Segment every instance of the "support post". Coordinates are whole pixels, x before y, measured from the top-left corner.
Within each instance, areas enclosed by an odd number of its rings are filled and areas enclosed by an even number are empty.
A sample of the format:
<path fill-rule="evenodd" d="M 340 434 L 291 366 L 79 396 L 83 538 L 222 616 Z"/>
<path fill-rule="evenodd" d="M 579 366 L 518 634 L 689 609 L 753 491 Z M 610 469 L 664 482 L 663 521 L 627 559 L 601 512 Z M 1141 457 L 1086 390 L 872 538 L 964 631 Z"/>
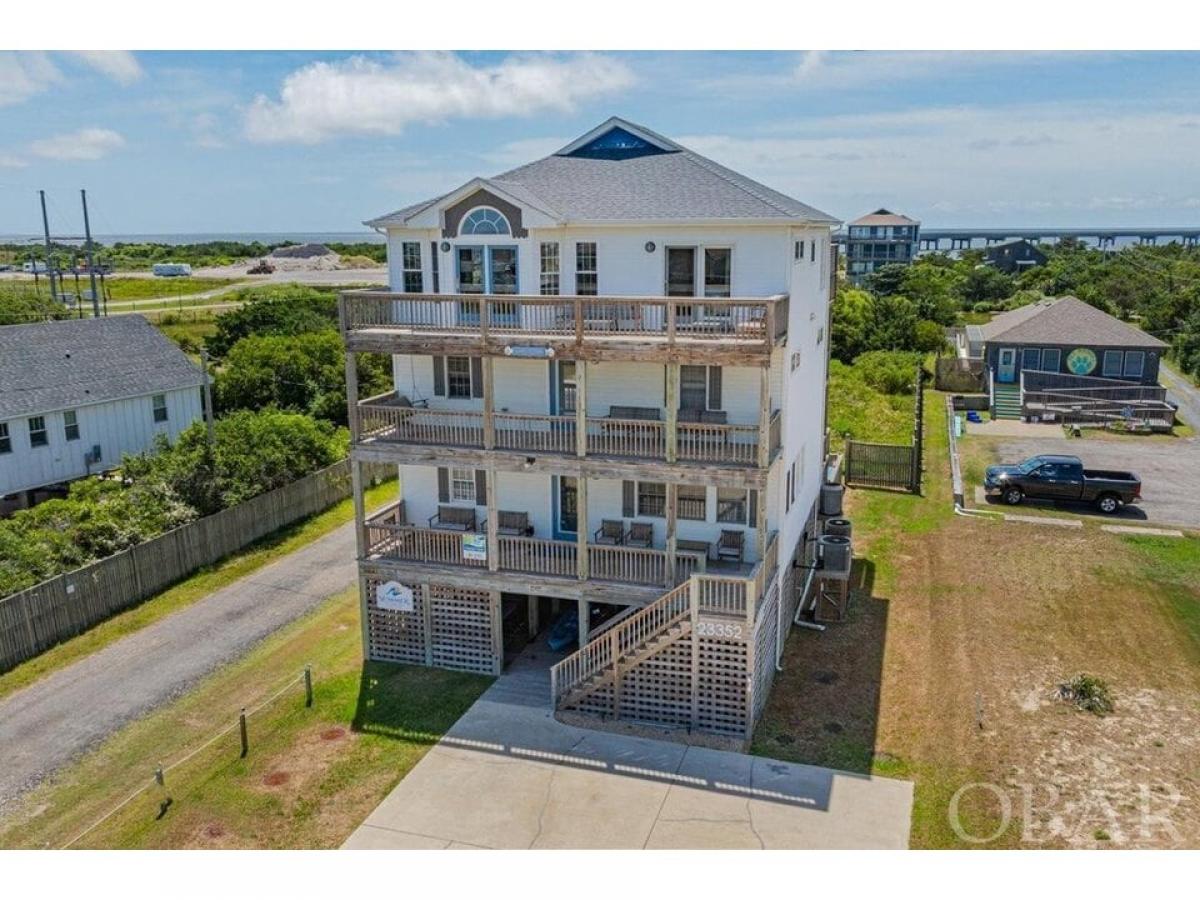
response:
<path fill-rule="evenodd" d="M 620 719 L 621 707 L 622 673 L 619 656 L 619 640 L 617 628 L 610 628 L 608 634 L 610 645 L 610 656 L 612 660 L 613 672 L 613 698 L 612 715 L 614 719 Z"/>
<path fill-rule="evenodd" d="M 347 349 L 345 356 L 345 371 L 348 411 L 348 419 L 352 446 L 358 442 L 360 435 L 358 402 L 359 398 L 356 359 L 354 352 Z"/>
<path fill-rule="evenodd" d="M 767 513 L 768 502 L 767 491 L 765 487 L 759 491 L 757 506 L 755 526 L 756 530 L 756 560 L 761 563 L 765 558 L 768 534 Z"/>
<path fill-rule="evenodd" d="M 691 635 L 690 684 L 691 688 L 690 695 L 690 729 L 694 731 L 698 728 L 699 720 L 699 694 L 700 690 L 699 665 L 700 645 L 699 622 L 699 605 L 700 583 L 698 578 L 693 575 L 689 581 L 689 598 Z"/>
<path fill-rule="evenodd" d="M 423 637 L 424 653 L 426 666 L 433 666 L 433 637 L 432 614 L 432 595 L 430 583 L 422 583 L 421 588 L 422 593 Z"/>
<path fill-rule="evenodd" d="M 483 397 L 483 436 L 484 448 L 490 450 L 495 448 L 494 395 L 493 358 L 485 355 L 482 359 Z"/>
<path fill-rule="evenodd" d="M 50 235 L 44 190 L 39 190 L 44 231 L 46 254 L 46 271 L 52 300 L 58 301 L 61 285 L 56 290 L 56 281 L 52 257 L 52 244 Z M 36 273 L 36 260 L 32 265 Z"/>
<path fill-rule="evenodd" d="M 770 458 L 770 399 L 771 363 L 760 368 L 759 416 L 758 421 L 758 454 L 757 463 L 760 468 L 767 468 Z"/>
<path fill-rule="evenodd" d="M 587 391 L 588 363 L 583 360 L 577 360 L 575 364 L 576 384 L 575 436 L 576 440 L 576 455 L 581 458 L 586 456 L 587 450 Z"/>
<path fill-rule="evenodd" d="M 306 664 L 304 670 L 305 700 L 305 706 L 311 708 L 313 704 L 313 695 L 312 672 L 311 664 Z"/>
<path fill-rule="evenodd" d="M 666 486 L 666 563 L 665 586 L 669 588 L 676 583 L 677 556 L 677 500 L 678 484 L 669 481 Z"/>
<path fill-rule="evenodd" d="M 577 537 L 577 573 L 579 580 L 587 580 L 589 576 L 588 539 L 589 534 L 587 512 L 587 479 L 581 475 L 577 479 L 577 515 L 576 519 Z"/>
<path fill-rule="evenodd" d="M 352 455 L 350 460 L 351 478 L 357 558 L 361 560 L 366 558 L 369 548 L 365 511 L 365 500 L 363 492 L 362 467 L 361 461 Z"/>
<path fill-rule="evenodd" d="M 677 462 L 678 436 L 677 430 L 678 418 L 680 375 L 680 365 L 676 362 L 669 362 L 666 368 L 666 395 L 665 399 L 666 411 L 666 433 L 665 456 L 668 463 Z"/>
<path fill-rule="evenodd" d="M 581 648 L 587 643 L 587 635 L 590 630 L 590 624 L 589 601 L 585 598 L 580 597 L 577 602 L 578 620 L 578 647 Z"/>
<path fill-rule="evenodd" d="M 539 617 L 540 611 L 540 603 L 538 595 L 529 595 L 527 601 L 527 620 L 528 638 L 532 641 L 536 636 L 540 629 Z"/>
<path fill-rule="evenodd" d="M 241 757 L 245 758 L 248 754 L 249 747 L 248 742 L 248 735 L 246 713 L 245 708 L 242 708 L 239 715 L 239 725 L 241 745 Z"/>
<path fill-rule="evenodd" d="M 93 250 L 87 201 L 86 190 L 80 189 L 86 242 L 85 247 L 88 266 L 93 308 L 93 316 L 97 318 L 100 316 L 100 304 L 97 289 Z"/>
<path fill-rule="evenodd" d="M 486 480 L 486 498 L 487 508 L 486 531 L 487 553 L 487 567 L 489 571 L 498 571 L 499 558 L 498 527 L 498 512 L 496 500 L 496 468 L 488 468 Z"/>
<path fill-rule="evenodd" d="M 489 596 L 489 608 L 491 623 L 493 654 L 493 674 L 498 676 L 502 674 L 504 663 L 502 599 L 502 594 L 498 591 L 490 591 Z"/>

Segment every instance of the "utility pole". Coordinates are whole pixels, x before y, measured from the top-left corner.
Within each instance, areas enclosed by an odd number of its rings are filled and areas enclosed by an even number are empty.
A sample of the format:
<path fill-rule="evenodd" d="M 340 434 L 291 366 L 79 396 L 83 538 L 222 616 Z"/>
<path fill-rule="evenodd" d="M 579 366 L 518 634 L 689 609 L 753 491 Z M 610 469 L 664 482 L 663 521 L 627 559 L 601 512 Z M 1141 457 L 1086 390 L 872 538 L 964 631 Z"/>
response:
<path fill-rule="evenodd" d="M 203 384 L 207 430 L 207 439 L 210 457 L 215 446 L 214 415 L 209 368 L 209 360 L 207 350 L 202 347 L 201 355 L 203 374 Z"/>
<path fill-rule="evenodd" d="M 100 316 L 100 305 L 97 293 L 97 286 L 93 254 L 93 245 L 91 236 L 86 193 L 86 189 L 81 189 L 81 195 L 86 245 L 86 255 L 89 269 L 90 285 L 93 307 L 93 316 L 97 318 Z"/>
<path fill-rule="evenodd" d="M 46 207 L 45 190 L 39 190 L 39 192 L 44 229 L 46 253 L 46 265 L 51 297 L 57 301 L 58 295 L 55 284 L 55 276 L 51 256 L 52 251 L 50 234 Z"/>

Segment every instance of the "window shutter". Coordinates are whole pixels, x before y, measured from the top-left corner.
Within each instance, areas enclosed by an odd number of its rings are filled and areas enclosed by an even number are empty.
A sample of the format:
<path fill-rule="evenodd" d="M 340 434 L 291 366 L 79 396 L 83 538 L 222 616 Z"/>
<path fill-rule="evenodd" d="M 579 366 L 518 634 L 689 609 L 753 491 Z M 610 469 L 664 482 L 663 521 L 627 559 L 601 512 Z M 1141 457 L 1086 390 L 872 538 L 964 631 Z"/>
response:
<path fill-rule="evenodd" d="M 438 494 L 439 503 L 448 503 L 450 498 L 449 485 L 449 472 L 447 468 L 439 467 L 437 470 Z"/>
<path fill-rule="evenodd" d="M 792 473 L 790 468 L 789 468 L 786 475 L 785 506 L 785 512 L 790 511 L 792 486 Z"/>
<path fill-rule="evenodd" d="M 446 393 L 445 358 L 441 356 L 433 356 L 434 395 L 444 397 Z"/>
<path fill-rule="evenodd" d="M 635 481 L 623 481 L 622 486 L 623 509 L 622 514 L 624 518 L 631 518 L 636 515 L 635 502 L 636 494 Z"/>
<path fill-rule="evenodd" d="M 757 522 L 758 508 L 758 490 L 751 489 L 749 492 L 748 511 L 748 527 L 755 527 Z"/>
<path fill-rule="evenodd" d="M 483 388 L 482 359 L 479 357 L 470 357 L 471 383 L 471 395 L 474 399 L 483 397 Z"/>
<path fill-rule="evenodd" d="M 475 499 L 476 505 L 487 505 L 486 471 L 478 468 L 475 473 L 475 488 L 476 494 Z"/>
<path fill-rule="evenodd" d="M 708 408 L 712 410 L 720 410 L 722 406 L 722 371 L 720 366 L 708 366 Z"/>

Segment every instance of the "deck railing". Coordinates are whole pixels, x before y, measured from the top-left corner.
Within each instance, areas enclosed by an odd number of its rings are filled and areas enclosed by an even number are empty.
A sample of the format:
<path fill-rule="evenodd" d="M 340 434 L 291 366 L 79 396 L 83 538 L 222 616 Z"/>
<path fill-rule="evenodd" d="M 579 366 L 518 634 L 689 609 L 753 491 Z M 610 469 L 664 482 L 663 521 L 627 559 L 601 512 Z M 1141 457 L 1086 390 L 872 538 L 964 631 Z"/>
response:
<path fill-rule="evenodd" d="M 487 418 L 485 412 L 430 409 L 401 405 L 396 394 L 386 394 L 360 401 L 356 410 L 360 441 L 484 449 Z M 760 432 L 756 425 L 692 423 L 679 422 L 676 427 L 676 451 L 679 461 L 757 465 Z M 495 449 L 574 455 L 577 451 L 577 421 L 574 416 L 497 412 L 492 415 Z M 667 456 L 668 426 L 665 421 L 600 417 L 586 417 L 586 452 L 593 455 L 661 460 Z M 779 410 L 772 412 L 769 429 L 770 459 L 780 447 Z"/>
<path fill-rule="evenodd" d="M 367 520 L 367 552 L 372 558 L 479 568 L 487 568 L 487 560 L 465 558 L 463 551 L 463 532 L 409 525 L 403 522 L 403 508 L 401 504 L 384 510 Z M 668 557 L 665 549 L 589 544 L 587 548 L 589 579 L 641 585 L 670 585 L 686 579 L 700 567 L 696 554 L 680 553 L 676 555 L 676 571 L 668 582 Z M 497 538 L 497 568 L 502 571 L 573 578 L 577 576 L 579 547 L 576 542 L 499 534 Z"/>
<path fill-rule="evenodd" d="M 668 345 L 699 342 L 733 342 L 753 346 L 773 343 L 787 335 L 788 295 L 752 298 L 589 297 L 569 296 L 412 294 L 368 290 L 343 292 L 343 325 L 347 332 L 368 331 L 500 338 L 525 337 L 577 342 L 635 337 L 662 340 Z"/>

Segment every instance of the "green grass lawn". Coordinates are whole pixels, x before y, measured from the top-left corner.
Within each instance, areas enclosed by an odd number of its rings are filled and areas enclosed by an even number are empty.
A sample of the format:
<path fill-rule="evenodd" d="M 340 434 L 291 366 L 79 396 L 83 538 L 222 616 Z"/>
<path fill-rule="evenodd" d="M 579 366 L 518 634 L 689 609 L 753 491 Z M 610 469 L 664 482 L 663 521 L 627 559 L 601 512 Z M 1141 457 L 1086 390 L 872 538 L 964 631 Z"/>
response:
<path fill-rule="evenodd" d="M 353 518 L 353 502 L 347 499 L 314 516 L 272 534 L 215 564 L 205 568 L 137 606 L 119 614 L 21 664 L 0 676 L 0 698 L 10 695 L 47 674 L 60 669 L 203 598 L 209 594 L 322 537 Z M 370 510 L 394 500 L 397 494 L 396 481 L 389 481 L 369 489 L 366 494 L 366 508 Z"/>
<path fill-rule="evenodd" d="M 151 779 L 156 765 L 171 766 L 236 721 L 239 708 L 254 709 L 286 685 L 284 693 L 248 718 L 249 754 L 242 759 L 237 728 L 165 775 L 165 793 L 152 786 L 74 845 L 81 848 L 336 848 L 492 682 L 490 677 L 426 668 L 362 662 L 357 591 L 351 588 L 277 633 L 241 660 L 218 671 L 178 701 L 122 729 L 101 746 L 30 794 L 0 828 L 0 847 L 61 847 Z M 315 703 L 307 709 L 298 676 L 306 664 L 313 666 Z"/>
<path fill-rule="evenodd" d="M 239 283 L 237 279 L 210 278 L 185 276 L 168 278 L 131 278 L 109 277 L 105 279 L 105 286 L 110 295 L 110 303 L 118 303 L 166 298 L 166 299 L 220 289 Z M 66 290 L 73 292 L 73 280 L 68 279 Z M 86 279 L 81 278 L 81 285 L 86 290 Z"/>
<path fill-rule="evenodd" d="M 832 359 L 829 372 L 829 420 L 831 448 L 835 452 L 842 449 L 847 434 L 853 439 L 883 443 L 907 443 L 911 438 L 914 409 L 914 399 L 911 392 L 893 395 L 881 393 L 856 377 L 853 367 Z"/>

